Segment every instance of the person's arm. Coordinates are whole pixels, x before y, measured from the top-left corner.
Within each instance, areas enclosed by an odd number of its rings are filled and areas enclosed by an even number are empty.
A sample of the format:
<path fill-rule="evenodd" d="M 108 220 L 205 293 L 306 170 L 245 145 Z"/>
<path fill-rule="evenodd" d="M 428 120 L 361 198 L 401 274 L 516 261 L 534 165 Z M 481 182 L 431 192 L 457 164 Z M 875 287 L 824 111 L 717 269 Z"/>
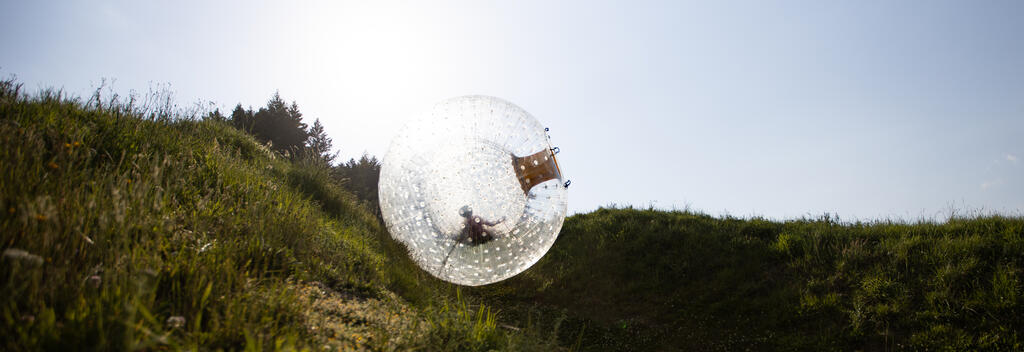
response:
<path fill-rule="evenodd" d="M 483 222 L 484 225 L 490 226 L 494 226 L 499 224 L 505 221 L 506 219 L 504 216 L 503 218 L 497 221 L 493 222 Z"/>

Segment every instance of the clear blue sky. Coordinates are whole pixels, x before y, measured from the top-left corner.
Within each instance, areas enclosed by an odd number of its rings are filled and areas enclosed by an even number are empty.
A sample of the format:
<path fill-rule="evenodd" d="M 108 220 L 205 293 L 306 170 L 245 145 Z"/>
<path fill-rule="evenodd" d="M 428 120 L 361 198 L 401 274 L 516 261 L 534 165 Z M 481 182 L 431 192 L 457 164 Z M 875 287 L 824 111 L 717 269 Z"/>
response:
<path fill-rule="evenodd" d="M 306 117 L 320 117 L 345 159 L 365 152 L 382 156 L 399 125 L 412 114 L 444 98 L 468 94 L 494 95 L 516 103 L 550 126 L 565 174 L 571 179 L 570 212 L 580 212 L 611 204 L 699 209 L 712 214 L 788 218 L 833 212 L 845 219 L 945 217 L 949 209 L 1024 214 L 1024 1 L 800 1 L 698 2 L 402 1 L 326 2 L 88 1 L 4 1 L 0 6 L 0 74 L 15 75 L 29 88 L 60 87 L 83 96 L 103 78 L 113 78 L 117 92 L 147 91 L 153 82 L 169 84 L 182 105 L 208 100 L 227 110 L 237 104 L 262 106 L 276 89 L 288 100 L 296 100 Z"/>

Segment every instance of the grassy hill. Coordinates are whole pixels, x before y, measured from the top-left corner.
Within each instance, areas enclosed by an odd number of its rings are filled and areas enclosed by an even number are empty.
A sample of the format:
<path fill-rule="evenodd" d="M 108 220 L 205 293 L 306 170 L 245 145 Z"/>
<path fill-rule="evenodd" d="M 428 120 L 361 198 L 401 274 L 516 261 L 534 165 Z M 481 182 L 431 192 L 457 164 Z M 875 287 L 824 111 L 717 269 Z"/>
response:
<path fill-rule="evenodd" d="M 193 119 L 164 104 L 114 97 L 84 101 L 49 90 L 32 96 L 19 92 L 20 86 L 11 80 L 0 82 L 0 245 L 3 249 L 0 288 L 0 350 L 88 349 L 109 350 L 170 348 L 245 349 L 339 348 L 344 349 L 438 349 L 540 348 L 528 332 L 512 334 L 496 327 L 494 310 L 459 295 L 455 287 L 437 281 L 415 267 L 370 212 L 351 195 L 330 182 L 325 169 L 283 158 L 226 124 Z"/>
<path fill-rule="evenodd" d="M 713 217 L 697 213 L 631 209 L 604 209 L 568 218 L 554 247 L 537 265 L 512 279 L 485 287 L 461 288 L 435 280 L 413 264 L 366 207 L 327 177 L 327 171 L 313 163 L 288 160 L 224 123 L 198 120 L 165 104 L 114 97 L 84 101 L 48 91 L 28 96 L 10 79 L 0 84 L 0 350 L 248 349 L 441 350 L 888 350 L 893 349 L 1022 350 L 1024 319 L 1024 219 L 997 217 L 954 218 L 945 223 L 842 223 L 830 217 L 782 222 Z"/>
<path fill-rule="evenodd" d="M 550 311 L 565 310 L 569 316 L 561 325 L 561 340 L 587 350 L 812 350 L 1021 350 L 1024 346 L 1024 288 L 1021 281 L 1024 264 L 1024 219 L 999 217 L 954 218 L 945 223 L 840 223 L 828 216 L 819 219 L 780 222 L 718 218 L 696 213 L 630 209 L 602 209 L 569 218 L 552 250 L 536 265 L 522 275 L 475 292 L 508 306 L 520 306 L 529 301 Z"/>

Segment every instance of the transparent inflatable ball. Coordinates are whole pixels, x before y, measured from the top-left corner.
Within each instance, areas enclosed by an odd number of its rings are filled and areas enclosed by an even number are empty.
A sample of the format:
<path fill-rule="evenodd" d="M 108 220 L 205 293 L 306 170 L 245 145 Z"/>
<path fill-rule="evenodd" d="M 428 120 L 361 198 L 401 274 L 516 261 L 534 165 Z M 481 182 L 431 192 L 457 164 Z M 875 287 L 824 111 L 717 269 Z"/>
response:
<path fill-rule="evenodd" d="M 399 131 L 383 160 L 379 184 L 379 201 L 384 220 L 392 236 L 406 246 L 412 259 L 423 269 L 440 279 L 463 285 L 483 285 L 503 280 L 524 271 L 535 263 L 549 250 L 562 226 L 567 210 L 567 190 L 546 130 L 539 121 L 518 106 L 499 98 L 484 96 L 463 96 L 441 102 L 414 118 Z"/>

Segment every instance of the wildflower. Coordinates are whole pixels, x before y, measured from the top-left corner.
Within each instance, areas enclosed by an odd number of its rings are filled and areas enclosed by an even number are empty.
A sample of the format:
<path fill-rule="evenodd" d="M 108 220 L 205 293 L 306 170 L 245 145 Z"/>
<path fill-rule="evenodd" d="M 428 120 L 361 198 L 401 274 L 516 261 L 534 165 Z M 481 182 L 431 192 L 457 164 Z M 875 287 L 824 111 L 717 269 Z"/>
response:
<path fill-rule="evenodd" d="M 82 145 L 82 143 L 78 141 L 75 141 L 73 144 L 74 147 L 78 147 Z"/>
<path fill-rule="evenodd" d="M 169 327 L 174 328 L 174 329 L 183 327 L 185 324 L 185 318 L 181 316 L 172 316 L 167 319 L 166 323 Z"/>
<path fill-rule="evenodd" d="M 216 241 L 214 240 L 203 245 L 198 251 L 198 253 L 202 253 L 208 250 Z"/>
<path fill-rule="evenodd" d="M 64 144 L 65 148 L 71 148 L 72 146 L 72 144 L 68 143 L 66 143 Z"/>
<path fill-rule="evenodd" d="M 41 221 L 45 221 L 47 219 L 45 215 L 39 214 L 38 213 L 35 217 L 36 220 Z"/>
<path fill-rule="evenodd" d="M 52 169 L 56 169 L 55 170 L 59 168 L 59 166 L 54 162 L 52 161 L 46 165 Z"/>

